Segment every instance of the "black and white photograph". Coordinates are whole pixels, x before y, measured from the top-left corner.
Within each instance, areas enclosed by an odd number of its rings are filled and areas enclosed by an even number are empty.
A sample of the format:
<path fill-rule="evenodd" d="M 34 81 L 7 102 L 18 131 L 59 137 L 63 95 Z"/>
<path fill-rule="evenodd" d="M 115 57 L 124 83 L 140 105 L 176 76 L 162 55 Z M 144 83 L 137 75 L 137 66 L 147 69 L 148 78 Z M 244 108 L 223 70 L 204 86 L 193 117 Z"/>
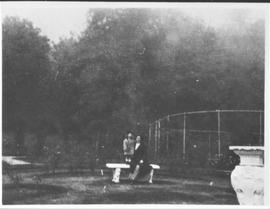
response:
<path fill-rule="evenodd" d="M 269 205 L 269 157 L 265 151 L 268 146 L 265 109 L 266 77 L 269 66 L 269 3 L 188 3 L 150 2 L 146 3 L 118 2 L 1 2 L 2 38 L 1 44 L 2 82 L 2 144 L 1 201 L 2 207 L 13 205 L 21 206 L 62 205 L 175 205 L 258 206 L 263 207 Z"/>

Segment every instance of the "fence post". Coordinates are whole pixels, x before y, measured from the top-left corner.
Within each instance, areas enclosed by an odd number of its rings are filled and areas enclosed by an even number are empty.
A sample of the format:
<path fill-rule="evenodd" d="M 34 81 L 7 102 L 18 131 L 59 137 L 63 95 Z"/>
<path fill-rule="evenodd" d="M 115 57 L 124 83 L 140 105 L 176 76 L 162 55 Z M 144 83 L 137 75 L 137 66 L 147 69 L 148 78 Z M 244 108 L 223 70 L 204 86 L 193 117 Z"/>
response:
<path fill-rule="evenodd" d="M 183 156 L 183 161 L 187 160 L 186 159 L 186 141 L 185 143 L 186 139 L 186 114 L 184 111 L 183 129 L 183 154 L 182 158 Z"/>
<path fill-rule="evenodd" d="M 151 131 L 152 127 L 152 126 L 153 125 L 149 124 L 149 128 L 148 139 L 148 151 L 150 151 L 151 139 L 151 133 L 152 129 Z"/>
<path fill-rule="evenodd" d="M 259 123 L 260 127 L 258 128 L 260 128 L 259 133 L 259 145 L 262 146 L 263 145 L 262 138 L 262 112 L 260 112 L 260 119 Z"/>
<path fill-rule="evenodd" d="M 221 139 L 220 136 L 221 138 L 220 133 L 220 121 L 221 123 L 220 118 L 221 120 L 220 115 L 220 110 L 217 110 L 218 124 L 218 158 L 220 158 L 221 154 Z"/>
<path fill-rule="evenodd" d="M 166 149 L 167 159 L 169 156 L 169 125 L 170 119 L 168 114 L 167 118 L 166 133 Z"/>
<path fill-rule="evenodd" d="M 211 134 L 210 132 L 208 139 L 208 145 L 209 153 L 209 157 L 208 155 L 209 161 L 210 161 L 212 157 L 211 154 Z"/>
<path fill-rule="evenodd" d="M 100 156 L 99 149 L 100 135 L 101 135 L 100 131 L 98 131 L 97 136 L 97 138 L 95 142 L 95 153 L 96 157 L 94 158 L 100 158 L 99 154 Z"/>
<path fill-rule="evenodd" d="M 160 148 L 160 135 L 161 137 L 160 128 L 161 128 L 160 124 L 160 120 L 158 120 L 158 131 L 157 144 L 157 158 L 159 158 Z"/>
<path fill-rule="evenodd" d="M 159 133 L 159 121 L 157 121 L 159 120 L 155 121 L 155 160 L 157 160 L 158 156 L 158 147 Z"/>
<path fill-rule="evenodd" d="M 154 142 L 154 157 L 156 161 L 156 151 L 157 137 L 157 121 L 155 121 L 155 129 Z"/>

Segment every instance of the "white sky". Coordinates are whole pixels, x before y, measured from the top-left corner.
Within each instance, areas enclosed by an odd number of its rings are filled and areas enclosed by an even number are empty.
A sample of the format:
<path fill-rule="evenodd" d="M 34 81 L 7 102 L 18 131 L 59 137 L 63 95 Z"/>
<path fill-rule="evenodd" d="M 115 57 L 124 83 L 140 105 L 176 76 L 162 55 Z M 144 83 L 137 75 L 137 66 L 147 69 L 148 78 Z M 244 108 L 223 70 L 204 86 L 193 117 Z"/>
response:
<path fill-rule="evenodd" d="M 253 20 L 260 18 L 264 18 L 265 13 L 264 10 L 265 5 L 261 4 L 223 4 L 189 3 L 132 3 L 106 3 L 98 2 L 94 3 L 88 2 L 23 2 L 5 2 L 1 3 L 2 13 L 2 18 L 8 15 L 11 16 L 17 16 L 21 18 L 25 18 L 33 22 L 34 26 L 40 28 L 43 35 L 45 35 L 54 42 L 58 41 L 60 37 L 68 37 L 70 33 L 79 34 L 86 26 L 86 19 L 87 11 L 91 8 L 118 7 L 136 7 L 165 8 L 163 7 L 172 8 L 178 7 L 191 16 L 201 18 L 209 25 L 217 27 L 220 27 L 226 23 L 227 19 L 231 16 L 233 9 L 237 8 L 244 9 L 242 8 L 249 9 L 250 18 Z"/>

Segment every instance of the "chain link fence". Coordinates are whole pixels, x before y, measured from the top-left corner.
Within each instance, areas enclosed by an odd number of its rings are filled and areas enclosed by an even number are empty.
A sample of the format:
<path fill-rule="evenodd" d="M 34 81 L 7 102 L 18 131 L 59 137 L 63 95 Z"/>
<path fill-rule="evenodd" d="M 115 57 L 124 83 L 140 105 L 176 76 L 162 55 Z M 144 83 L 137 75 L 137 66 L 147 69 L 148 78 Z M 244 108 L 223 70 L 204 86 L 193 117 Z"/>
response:
<path fill-rule="evenodd" d="M 178 165 L 189 165 L 197 167 L 207 167 L 220 161 L 232 154 L 229 150 L 229 146 L 233 145 L 244 146 L 252 145 L 253 146 L 263 146 L 264 142 L 264 115 L 262 110 L 215 110 L 213 111 L 208 111 L 186 112 L 166 116 L 155 121 L 149 125 L 148 142 L 148 154 L 151 161 L 162 164 L 173 162 Z"/>

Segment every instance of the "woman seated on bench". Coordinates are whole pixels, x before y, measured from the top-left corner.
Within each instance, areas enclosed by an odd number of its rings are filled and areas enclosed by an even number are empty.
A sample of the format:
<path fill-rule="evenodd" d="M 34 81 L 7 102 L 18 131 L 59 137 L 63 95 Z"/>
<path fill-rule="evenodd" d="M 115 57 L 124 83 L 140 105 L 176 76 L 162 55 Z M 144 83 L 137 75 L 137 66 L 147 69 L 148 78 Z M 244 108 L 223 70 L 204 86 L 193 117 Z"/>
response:
<path fill-rule="evenodd" d="M 129 178 L 134 181 L 132 182 L 139 181 L 149 181 L 149 183 L 152 183 L 153 170 L 151 166 L 149 165 L 147 157 L 147 149 L 142 140 L 141 136 L 137 136 L 136 139 L 135 149 L 134 154 L 131 160 L 130 167 L 130 173 Z"/>

